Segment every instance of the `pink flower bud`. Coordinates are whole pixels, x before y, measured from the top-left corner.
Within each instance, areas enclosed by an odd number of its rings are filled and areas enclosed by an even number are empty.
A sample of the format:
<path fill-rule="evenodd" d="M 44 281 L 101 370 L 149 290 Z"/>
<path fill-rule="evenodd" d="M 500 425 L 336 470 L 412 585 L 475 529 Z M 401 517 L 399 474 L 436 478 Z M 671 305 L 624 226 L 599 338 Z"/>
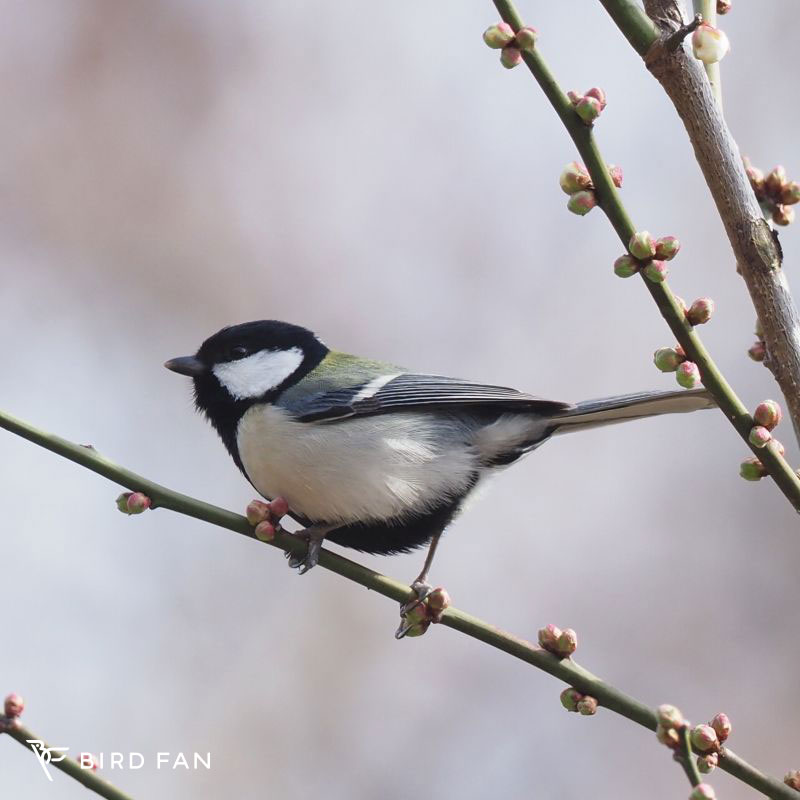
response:
<path fill-rule="evenodd" d="M 593 97 L 599 102 L 601 107 L 601 111 L 605 108 L 607 103 L 606 96 L 605 92 L 601 88 L 597 87 L 593 87 L 585 92 L 585 97 Z"/>
<path fill-rule="evenodd" d="M 720 712 L 714 716 L 710 723 L 709 723 L 716 733 L 720 742 L 724 742 L 730 735 L 732 728 L 729 718 L 725 713 Z"/>
<path fill-rule="evenodd" d="M 269 503 L 269 510 L 270 514 L 275 521 L 279 520 L 289 512 L 289 506 L 287 500 L 279 495 Z"/>
<path fill-rule="evenodd" d="M 23 713 L 24 707 L 24 703 L 23 698 L 18 694 L 12 693 L 7 695 L 4 702 L 4 713 L 6 717 L 13 719 L 19 717 Z"/>
<path fill-rule="evenodd" d="M 701 783 L 692 790 L 689 800 L 716 800 L 716 795 L 714 789 L 709 784 Z"/>
<path fill-rule="evenodd" d="M 664 704 L 658 707 L 657 712 L 658 724 L 667 729 L 680 728 L 684 722 L 682 714 L 678 708 L 673 705 L 668 704 Z"/>
<path fill-rule="evenodd" d="M 598 702 L 595 697 L 585 696 L 577 702 L 577 712 L 583 715 L 593 715 L 596 713 L 598 706 Z"/>
<path fill-rule="evenodd" d="M 585 96 L 575 105 L 575 110 L 578 115 L 585 124 L 590 125 L 598 118 L 602 111 L 602 105 L 595 97 Z"/>
<path fill-rule="evenodd" d="M 522 59 L 521 51 L 515 45 L 507 45 L 501 49 L 500 61 L 503 66 L 508 69 L 512 69 L 521 63 Z"/>
<path fill-rule="evenodd" d="M 264 520 L 256 524 L 254 534 L 259 541 L 265 542 L 269 542 L 274 540 L 276 532 L 275 526 L 268 520 Z"/>
<path fill-rule="evenodd" d="M 780 406 L 775 400 L 766 400 L 759 404 L 754 411 L 754 419 L 756 423 L 770 430 L 774 429 L 780 422 L 782 418 L 782 411 Z"/>
<path fill-rule="evenodd" d="M 781 165 L 777 165 L 766 175 L 765 182 L 765 187 L 768 193 L 776 197 L 780 196 L 784 188 L 787 184 L 788 180 L 785 168 Z"/>
<path fill-rule="evenodd" d="M 437 587 L 429 594 L 425 601 L 432 622 L 439 622 L 443 613 L 451 604 L 451 600 L 447 591 L 441 587 Z"/>
<path fill-rule="evenodd" d="M 521 50 L 531 52 L 534 50 L 538 36 L 538 32 L 534 27 L 527 26 L 520 29 L 520 30 L 516 35 L 516 45 Z"/>
<path fill-rule="evenodd" d="M 744 155 L 743 162 L 746 173 L 752 187 L 758 196 L 762 195 L 764 188 L 764 183 L 765 177 L 763 171 L 752 165 L 748 157 Z"/>
<path fill-rule="evenodd" d="M 756 458 L 748 458 L 740 464 L 740 476 L 746 480 L 751 481 L 756 481 L 760 480 L 767 475 L 767 472 L 761 461 Z"/>
<path fill-rule="evenodd" d="M 725 15 L 731 10 L 732 4 L 731 0 L 717 0 L 716 7 L 717 13 L 720 15 Z"/>
<path fill-rule="evenodd" d="M 76 758 L 76 760 L 82 769 L 97 771 L 99 764 L 97 757 L 90 753 L 80 752 Z"/>
<path fill-rule="evenodd" d="M 655 257 L 660 260 L 671 260 L 677 255 L 680 249 L 680 242 L 675 236 L 669 235 L 658 239 L 655 244 Z"/>
<path fill-rule="evenodd" d="M 703 756 L 698 756 L 696 761 L 699 772 L 705 774 L 712 772 L 718 766 L 718 757 L 717 753 L 711 753 Z"/>
<path fill-rule="evenodd" d="M 653 359 L 655 365 L 661 372 L 672 372 L 676 371 L 678 367 L 686 358 L 679 354 L 674 348 L 664 347 L 655 351 Z"/>
<path fill-rule="evenodd" d="M 579 701 L 583 699 L 584 696 L 574 688 L 571 687 L 564 690 L 560 695 L 560 701 L 565 709 L 571 712 L 577 712 L 577 705 Z"/>
<path fill-rule="evenodd" d="M 798 791 L 800 791 L 800 770 L 794 770 L 789 772 L 785 775 L 783 780 L 785 784 Z"/>
<path fill-rule="evenodd" d="M 572 213 L 582 216 L 590 212 L 597 204 L 596 198 L 594 192 L 589 190 L 584 190 L 572 194 L 568 200 L 567 207 Z"/>
<path fill-rule="evenodd" d="M 607 167 L 612 181 L 617 188 L 621 188 L 623 183 L 623 172 L 621 167 L 617 165 L 609 164 Z"/>
<path fill-rule="evenodd" d="M 679 733 L 673 728 L 668 728 L 660 724 L 656 728 L 656 736 L 658 741 L 662 744 L 674 749 L 679 745 Z"/>
<path fill-rule="evenodd" d="M 652 282 L 657 283 L 663 282 L 667 277 L 669 270 L 666 262 L 654 259 L 647 263 L 643 270 L 644 275 Z"/>
<path fill-rule="evenodd" d="M 626 254 L 616 259 L 613 266 L 614 272 L 618 277 L 625 278 L 631 277 L 637 273 L 640 267 L 640 263 L 630 255 Z"/>
<path fill-rule="evenodd" d="M 700 373 L 699 369 L 695 363 L 690 361 L 684 361 L 678 367 L 676 371 L 676 379 L 679 385 L 684 388 L 689 389 L 697 387 L 701 382 Z"/>
<path fill-rule="evenodd" d="M 772 219 L 775 224 L 782 226 L 787 226 L 793 223 L 795 216 L 795 211 L 792 206 L 784 205 L 777 205 L 772 212 Z"/>
<path fill-rule="evenodd" d="M 118 510 L 123 513 L 128 514 L 130 513 L 128 509 L 127 503 L 128 499 L 132 494 L 131 492 L 123 492 L 116 498 L 115 502 Z"/>
<path fill-rule="evenodd" d="M 699 298 L 693 302 L 687 313 L 687 318 L 691 325 L 698 325 L 707 323 L 711 318 L 715 309 L 714 301 L 710 298 Z"/>
<path fill-rule="evenodd" d="M 574 161 L 566 165 L 559 178 L 559 185 L 564 192 L 569 195 L 585 190 L 590 189 L 592 185 L 591 177 L 583 165 Z"/>
<path fill-rule="evenodd" d="M 538 641 L 541 647 L 546 650 L 553 653 L 557 653 L 558 640 L 562 633 L 561 629 L 554 625 L 549 624 L 538 631 Z"/>
<path fill-rule="evenodd" d="M 268 517 L 270 510 L 268 503 L 258 500 L 253 500 L 248 505 L 246 509 L 246 517 L 250 525 L 254 526 L 257 525 Z"/>
<path fill-rule="evenodd" d="M 582 99 L 584 95 L 574 90 L 569 90 L 565 93 L 573 106 L 575 106 Z"/>
<path fill-rule="evenodd" d="M 140 492 L 133 492 L 127 499 L 126 504 L 128 513 L 132 515 L 140 514 L 150 508 L 151 504 L 151 498 Z"/>
<path fill-rule="evenodd" d="M 640 260 L 646 260 L 654 257 L 656 253 L 656 246 L 651 234 L 647 231 L 641 231 L 633 234 L 629 242 L 628 247 L 629 252 L 636 258 Z"/>
<path fill-rule="evenodd" d="M 768 444 L 772 437 L 770 431 L 766 428 L 762 426 L 756 426 L 751 429 L 748 439 L 753 446 L 759 448 L 764 447 Z"/>
<path fill-rule="evenodd" d="M 766 349 L 764 341 L 756 341 L 748 350 L 749 357 L 754 361 L 759 362 L 763 362 L 766 356 Z"/>
<path fill-rule="evenodd" d="M 572 629 L 564 629 L 559 636 L 556 643 L 556 651 L 559 656 L 566 658 L 571 656 L 577 650 L 577 633 Z"/>
<path fill-rule="evenodd" d="M 694 56 L 706 64 L 717 63 L 726 55 L 730 48 L 730 44 L 728 38 L 724 32 L 706 23 L 701 23 L 692 34 L 692 45 Z"/>
<path fill-rule="evenodd" d="M 786 205 L 793 205 L 800 202 L 800 183 L 792 181 L 788 183 L 782 188 L 779 199 L 781 204 Z"/>
<path fill-rule="evenodd" d="M 483 35 L 484 42 L 492 49 L 499 49 L 504 47 L 514 40 L 514 32 L 510 25 L 504 22 L 500 22 L 487 28 Z"/>

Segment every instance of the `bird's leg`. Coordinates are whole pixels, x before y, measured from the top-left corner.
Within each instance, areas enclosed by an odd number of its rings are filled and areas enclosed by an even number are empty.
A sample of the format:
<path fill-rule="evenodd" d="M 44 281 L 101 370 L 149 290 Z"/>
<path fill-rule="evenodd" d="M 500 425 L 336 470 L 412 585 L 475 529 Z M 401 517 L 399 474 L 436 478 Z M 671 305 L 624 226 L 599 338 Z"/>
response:
<path fill-rule="evenodd" d="M 285 553 L 291 568 L 296 568 L 301 575 L 313 568 L 318 562 L 324 537 L 336 526 L 315 524 L 293 535 L 307 541 L 307 552 L 303 555 Z"/>
<path fill-rule="evenodd" d="M 419 608 L 431 594 L 434 590 L 432 585 L 426 580 L 431 567 L 441 534 L 441 531 L 432 537 L 422 570 L 410 587 L 415 591 L 417 597 L 401 605 L 400 609 L 401 623 L 394 636 L 399 639 L 405 637 L 409 632 L 422 621 L 416 618 L 426 616 L 420 613 L 425 610 Z M 427 623 L 423 626 L 427 628 Z"/>

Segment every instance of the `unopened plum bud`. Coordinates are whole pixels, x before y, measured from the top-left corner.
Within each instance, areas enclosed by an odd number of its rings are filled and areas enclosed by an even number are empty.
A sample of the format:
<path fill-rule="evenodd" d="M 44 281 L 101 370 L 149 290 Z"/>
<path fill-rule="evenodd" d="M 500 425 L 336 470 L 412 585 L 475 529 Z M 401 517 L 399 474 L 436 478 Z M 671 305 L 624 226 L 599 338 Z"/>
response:
<path fill-rule="evenodd" d="M 716 751 L 718 747 L 719 743 L 717 735 L 715 731 L 710 725 L 701 724 L 694 727 L 690 736 L 693 747 L 701 752 Z"/>
<path fill-rule="evenodd" d="M 126 504 L 128 513 L 132 515 L 140 514 L 150 508 L 151 504 L 151 498 L 140 492 L 133 492 L 127 499 Z"/>
<path fill-rule="evenodd" d="M 790 787 L 800 792 L 800 770 L 794 770 L 787 773 L 784 777 L 783 782 Z"/>
<path fill-rule="evenodd" d="M 596 713 L 598 706 L 598 702 L 595 697 L 585 696 L 577 704 L 577 712 L 583 715 L 593 715 Z"/>
<path fill-rule="evenodd" d="M 748 458 L 740 464 L 740 476 L 746 480 L 751 481 L 756 481 L 760 480 L 768 474 L 764 466 L 760 460 L 756 458 Z"/>
<path fill-rule="evenodd" d="M 598 118 L 602 111 L 602 104 L 595 97 L 585 96 L 575 105 L 575 110 L 578 115 L 585 124 L 590 125 Z"/>
<path fill-rule="evenodd" d="M 571 712 L 576 712 L 578 703 L 584 696 L 579 691 L 571 687 L 564 690 L 560 695 L 560 701 L 565 709 Z"/>
<path fill-rule="evenodd" d="M 775 197 L 779 197 L 782 191 L 787 184 L 788 180 L 785 168 L 781 165 L 777 165 L 765 176 L 765 187 L 768 192 Z"/>
<path fill-rule="evenodd" d="M 561 629 L 554 625 L 549 624 L 538 631 L 538 641 L 541 647 L 553 653 L 557 652 L 558 640 L 562 633 Z"/>
<path fill-rule="evenodd" d="M 759 448 L 764 447 L 769 443 L 772 438 L 770 431 L 766 428 L 762 426 L 755 426 L 751 429 L 748 440 L 753 446 Z"/>
<path fill-rule="evenodd" d="M 714 301 L 710 298 L 699 298 L 693 302 L 687 313 L 687 318 L 691 325 L 698 325 L 707 323 L 711 318 L 715 309 Z"/>
<path fill-rule="evenodd" d="M 593 97 L 599 102 L 601 107 L 601 111 L 605 108 L 607 103 L 606 98 L 606 94 L 601 88 L 597 87 L 593 87 L 585 92 L 585 97 Z"/>
<path fill-rule="evenodd" d="M 429 594 L 425 601 L 432 621 L 436 622 L 440 621 L 443 613 L 451 605 L 451 600 L 447 591 L 441 587 L 437 587 Z"/>
<path fill-rule="evenodd" d="M 765 177 L 763 171 L 753 165 L 747 156 L 743 156 L 743 162 L 747 176 L 753 189 L 755 190 L 757 195 L 764 190 L 764 181 Z"/>
<path fill-rule="evenodd" d="M 669 235 L 657 239 L 655 245 L 655 258 L 662 260 L 671 260 L 677 255 L 680 249 L 680 242 L 676 236 Z"/>
<path fill-rule="evenodd" d="M 566 165 L 559 178 L 559 185 L 564 192 L 569 195 L 588 189 L 592 187 L 591 177 L 583 165 L 575 161 Z"/>
<path fill-rule="evenodd" d="M 516 45 L 521 50 L 531 52 L 534 50 L 538 34 L 537 30 L 529 25 L 520 29 L 516 36 Z"/>
<path fill-rule="evenodd" d="M 4 713 L 6 717 L 13 719 L 19 717 L 23 713 L 24 707 L 24 703 L 23 698 L 18 694 L 12 693 L 7 695 L 4 702 Z"/>
<path fill-rule="evenodd" d="M 639 271 L 640 267 L 640 263 L 631 255 L 625 254 L 614 261 L 614 272 L 618 277 L 625 278 L 631 277 Z"/>
<path fill-rule="evenodd" d="M 654 259 L 647 263 L 643 270 L 643 272 L 646 278 L 655 283 L 660 283 L 664 281 L 668 275 L 669 269 L 666 262 Z"/>
<path fill-rule="evenodd" d="M 656 737 L 659 742 L 671 748 L 676 748 L 679 743 L 679 735 L 676 729 L 672 728 L 668 728 L 660 724 L 656 728 Z"/>
<path fill-rule="evenodd" d="M 582 99 L 584 95 L 574 90 L 569 90 L 565 93 L 573 106 L 575 106 Z"/>
<path fill-rule="evenodd" d="M 653 361 L 656 367 L 663 372 L 672 372 L 676 371 L 678 367 L 686 358 L 679 354 L 674 348 L 664 347 L 655 351 Z"/>
<path fill-rule="evenodd" d="M 507 45 L 501 49 L 500 61 L 503 66 L 508 69 L 512 69 L 521 63 L 522 59 L 521 51 L 515 45 Z"/>
<path fill-rule="evenodd" d="M 589 190 L 585 190 L 574 193 L 570 197 L 567 204 L 568 209 L 573 213 L 582 216 L 590 212 L 597 204 L 596 198 L 594 192 Z"/>
<path fill-rule="evenodd" d="M 780 203 L 784 205 L 792 205 L 800 202 L 800 183 L 792 181 L 786 184 L 782 189 L 780 195 Z"/>
<path fill-rule="evenodd" d="M 714 789 L 708 784 L 702 783 L 693 788 L 688 800 L 716 800 L 716 795 Z"/>
<path fill-rule="evenodd" d="M 678 708 L 670 704 L 662 704 L 657 710 L 658 723 L 663 727 L 668 729 L 673 728 L 678 728 L 682 726 L 684 721 L 682 714 Z"/>
<path fill-rule="evenodd" d="M 289 507 L 287 500 L 279 495 L 269 503 L 269 513 L 276 522 L 288 513 Z"/>
<path fill-rule="evenodd" d="M 115 502 L 118 510 L 123 513 L 128 514 L 130 513 L 128 509 L 127 502 L 132 493 L 130 492 L 123 492 L 116 498 Z"/>
<path fill-rule="evenodd" d="M 780 422 L 782 418 L 782 411 L 780 406 L 775 400 L 765 400 L 757 406 L 754 412 L 754 419 L 756 423 L 770 430 L 774 429 Z"/>
<path fill-rule="evenodd" d="M 269 542 L 274 540 L 276 532 L 275 526 L 268 520 L 264 520 L 255 525 L 254 536 L 260 541 Z"/>
<path fill-rule="evenodd" d="M 268 503 L 258 500 L 253 500 L 248 505 L 246 509 L 246 517 L 250 525 L 253 526 L 257 525 L 268 517 L 270 510 Z"/>
<path fill-rule="evenodd" d="M 607 167 L 612 181 L 617 188 L 621 188 L 623 181 L 623 171 L 621 167 L 617 165 L 609 164 Z"/>
<path fill-rule="evenodd" d="M 487 28 L 483 35 L 484 42 L 492 49 L 499 49 L 504 47 L 514 40 L 514 32 L 510 25 L 504 22 L 500 22 Z"/>
<path fill-rule="evenodd" d="M 772 219 L 777 225 L 786 226 L 792 224 L 795 218 L 795 211 L 792 206 L 784 205 L 777 205 L 772 212 Z"/>
<path fill-rule="evenodd" d="M 760 362 L 764 361 L 766 354 L 766 347 L 764 341 L 756 341 L 748 350 L 748 355 L 753 361 Z"/>
<path fill-rule="evenodd" d="M 730 48 L 730 44 L 728 38 L 724 32 L 704 22 L 699 25 L 692 34 L 692 45 L 694 56 L 706 64 L 717 63 L 726 55 Z"/>
<path fill-rule="evenodd" d="M 715 731 L 720 742 L 724 742 L 730 735 L 732 728 L 730 721 L 727 714 L 720 712 L 714 716 L 710 722 L 710 724 Z"/>
<path fill-rule="evenodd" d="M 732 4 L 731 0 L 717 0 L 716 7 L 717 13 L 720 15 L 725 15 L 731 10 Z"/>
<path fill-rule="evenodd" d="M 430 621 L 426 620 L 414 623 L 405 631 L 405 636 L 411 638 L 417 637 L 422 635 L 426 632 L 430 625 Z"/>
<path fill-rule="evenodd" d="M 557 640 L 556 647 L 557 654 L 565 658 L 569 657 L 577 650 L 577 635 L 574 629 L 563 629 Z"/>
<path fill-rule="evenodd" d="M 646 260 L 654 257 L 656 253 L 656 247 L 652 235 L 647 231 L 640 231 L 633 234 L 629 241 L 628 248 L 629 252 L 636 258 L 640 260 Z"/>
<path fill-rule="evenodd" d="M 696 761 L 699 772 L 703 774 L 707 774 L 713 771 L 718 766 L 718 757 L 717 753 L 710 753 L 703 756 L 698 756 Z"/>
<path fill-rule="evenodd" d="M 701 381 L 699 369 L 695 363 L 690 361 L 684 361 L 678 367 L 676 371 L 676 379 L 679 385 L 684 388 L 689 389 L 697 387 Z"/>

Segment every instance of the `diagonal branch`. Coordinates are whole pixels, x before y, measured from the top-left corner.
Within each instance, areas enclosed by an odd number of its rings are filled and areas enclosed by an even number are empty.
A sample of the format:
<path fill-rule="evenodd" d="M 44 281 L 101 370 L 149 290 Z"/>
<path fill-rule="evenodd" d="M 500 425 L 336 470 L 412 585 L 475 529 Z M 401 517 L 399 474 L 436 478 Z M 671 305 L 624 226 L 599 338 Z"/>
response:
<path fill-rule="evenodd" d="M 451 606 L 442 613 L 441 624 L 465 634 L 546 672 L 598 700 L 601 705 L 652 731 L 658 726 L 655 712 L 639 701 L 607 683 L 579 665 L 570 658 L 562 659 L 539 647 Z M 254 531 L 245 517 L 172 490 L 111 462 L 89 446 L 79 445 L 39 429 L 0 410 L 0 427 L 93 471 L 126 488 L 147 494 L 152 500 L 151 508 L 166 508 L 255 539 Z M 323 548 L 319 562 L 320 566 L 397 602 L 404 603 L 418 596 L 408 585 L 387 577 Z M 796 793 L 786 785 L 755 768 L 726 748 L 718 763 L 720 767 L 768 797 L 778 800 L 796 800 Z M 280 531 L 270 544 L 285 551 L 303 554 L 308 545 L 297 537 Z"/>

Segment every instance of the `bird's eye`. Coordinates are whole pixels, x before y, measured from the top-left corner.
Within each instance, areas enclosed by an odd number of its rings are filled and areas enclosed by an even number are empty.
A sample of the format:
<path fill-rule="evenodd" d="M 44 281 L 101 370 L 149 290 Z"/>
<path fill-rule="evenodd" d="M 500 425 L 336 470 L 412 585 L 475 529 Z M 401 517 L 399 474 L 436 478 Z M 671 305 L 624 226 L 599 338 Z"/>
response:
<path fill-rule="evenodd" d="M 243 358 L 247 356 L 248 354 L 247 348 L 244 346 L 235 346 L 230 352 L 230 356 L 231 360 L 238 360 Z"/>

